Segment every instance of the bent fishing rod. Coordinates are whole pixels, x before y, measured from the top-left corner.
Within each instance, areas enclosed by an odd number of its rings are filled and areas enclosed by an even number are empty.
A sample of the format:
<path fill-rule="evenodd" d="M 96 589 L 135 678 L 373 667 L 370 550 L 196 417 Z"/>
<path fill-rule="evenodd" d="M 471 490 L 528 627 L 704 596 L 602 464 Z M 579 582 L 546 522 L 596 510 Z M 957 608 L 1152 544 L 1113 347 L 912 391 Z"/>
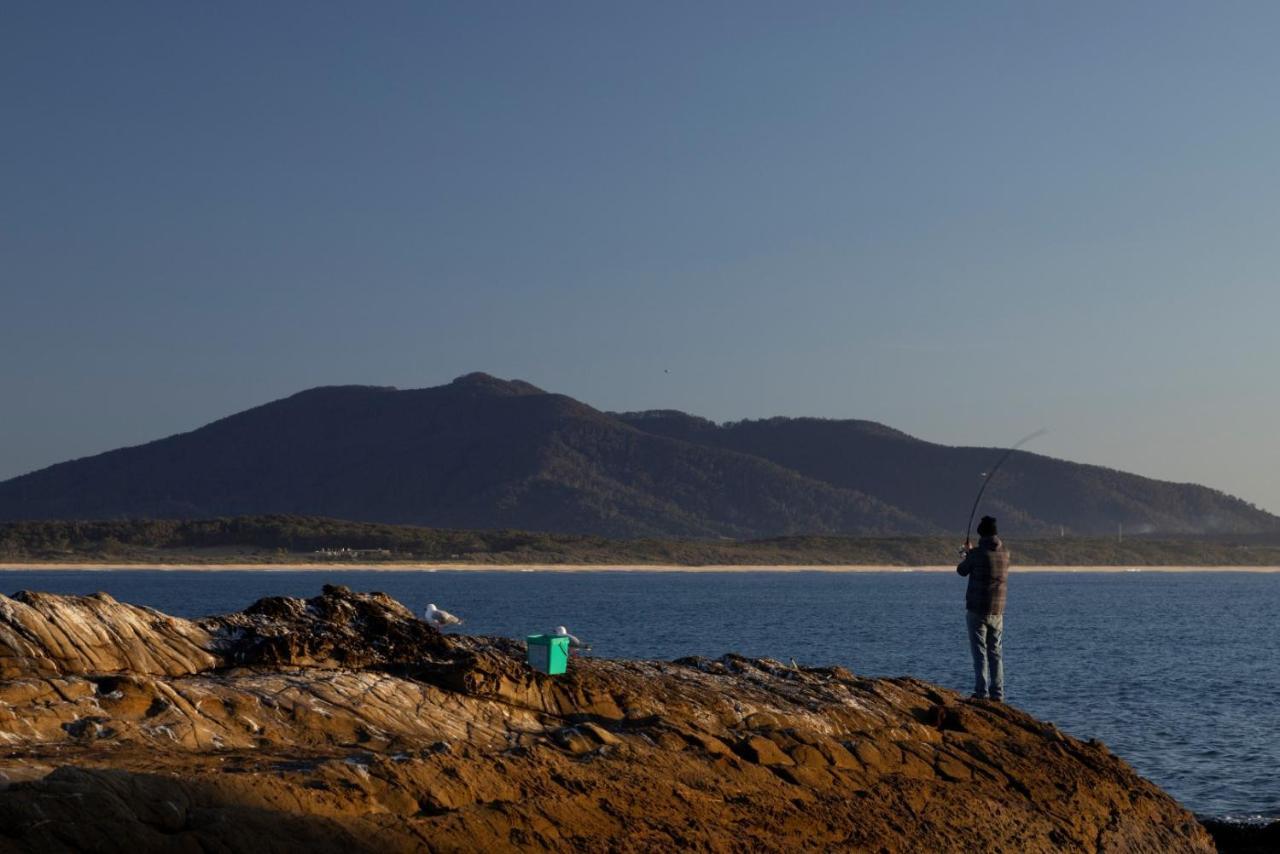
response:
<path fill-rule="evenodd" d="M 1046 428 L 1042 428 L 1018 440 L 1016 444 L 1008 448 L 992 468 L 985 472 L 982 484 L 974 500 L 966 528 L 965 542 L 966 546 L 971 540 L 971 533 L 974 517 L 985 490 L 998 470 L 1013 453 L 1024 445 L 1048 432 Z"/>

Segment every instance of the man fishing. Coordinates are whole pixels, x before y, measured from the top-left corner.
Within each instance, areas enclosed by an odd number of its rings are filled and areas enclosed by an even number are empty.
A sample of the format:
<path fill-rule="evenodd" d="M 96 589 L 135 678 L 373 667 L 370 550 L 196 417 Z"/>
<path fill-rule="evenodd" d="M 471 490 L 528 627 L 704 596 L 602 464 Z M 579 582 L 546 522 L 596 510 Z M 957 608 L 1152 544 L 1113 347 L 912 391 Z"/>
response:
<path fill-rule="evenodd" d="M 963 560 L 957 567 L 957 574 L 968 578 L 966 594 L 966 611 L 968 634 L 975 672 L 974 698 L 1004 701 L 1004 680 L 1002 654 L 1003 620 L 1010 555 L 997 535 L 996 518 L 984 515 L 977 526 L 978 544 L 973 547 L 969 538 L 965 539 Z"/>

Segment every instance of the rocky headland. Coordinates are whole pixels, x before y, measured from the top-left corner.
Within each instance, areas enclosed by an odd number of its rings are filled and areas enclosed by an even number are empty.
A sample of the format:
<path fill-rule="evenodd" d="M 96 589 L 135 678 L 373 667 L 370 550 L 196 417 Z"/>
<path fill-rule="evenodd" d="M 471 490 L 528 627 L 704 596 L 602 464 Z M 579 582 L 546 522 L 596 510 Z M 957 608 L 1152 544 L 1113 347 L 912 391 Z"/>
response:
<path fill-rule="evenodd" d="M 1190 813 L 1097 742 L 1082 742 L 1009 706 L 966 698 L 915 679 L 865 679 L 841 668 L 798 667 L 734 656 L 666 662 L 575 658 L 565 676 L 542 676 L 524 664 L 522 642 L 439 633 L 386 595 L 328 587 L 315 599 L 265 598 L 242 612 L 196 620 L 181 619 L 98 595 L 79 597 L 22 592 L 0 602 L 0 851 L 223 851 L 698 850 L 1035 851 L 1213 852 L 1214 842 Z"/>

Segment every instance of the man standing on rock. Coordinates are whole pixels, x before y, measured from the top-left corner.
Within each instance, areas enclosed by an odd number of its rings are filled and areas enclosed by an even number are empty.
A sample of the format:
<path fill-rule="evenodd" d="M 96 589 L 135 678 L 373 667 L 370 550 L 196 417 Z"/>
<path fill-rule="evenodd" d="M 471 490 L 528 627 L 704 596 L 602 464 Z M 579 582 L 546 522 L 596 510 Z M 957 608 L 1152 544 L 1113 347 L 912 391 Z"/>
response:
<path fill-rule="evenodd" d="M 956 569 L 959 575 L 968 577 L 966 600 L 968 634 L 975 672 L 974 698 L 1004 701 L 1004 680 L 1002 654 L 1003 616 L 1006 598 L 1007 578 L 1010 560 L 1008 552 L 997 535 L 996 518 L 984 516 L 977 527 L 979 542 L 975 548 L 967 538 L 964 546 L 966 555 Z"/>

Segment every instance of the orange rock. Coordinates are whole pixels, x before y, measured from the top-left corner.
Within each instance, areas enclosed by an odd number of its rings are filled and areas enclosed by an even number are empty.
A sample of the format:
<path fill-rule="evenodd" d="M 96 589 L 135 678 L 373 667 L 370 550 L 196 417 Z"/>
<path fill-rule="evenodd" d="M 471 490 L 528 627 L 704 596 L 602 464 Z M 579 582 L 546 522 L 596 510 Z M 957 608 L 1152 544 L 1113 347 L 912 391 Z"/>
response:
<path fill-rule="evenodd" d="M 316 852 L 455 850 L 699 850 L 1058 851 L 1062 849 L 1213 852 L 1212 842 L 1190 814 L 1101 746 L 1084 744 L 1008 706 L 968 702 L 953 692 L 913 679 L 871 680 L 838 669 L 794 668 L 739 656 L 671 662 L 579 658 L 562 678 L 530 671 L 520 641 L 439 634 L 388 597 L 329 587 L 312 599 L 267 598 L 241 613 L 185 622 L 109 598 L 24 594 L 0 601 L 0 854 L 12 851 L 119 850 L 304 850 Z"/>
<path fill-rule="evenodd" d="M 737 753 L 750 761 L 760 765 L 790 766 L 795 764 L 791 758 L 785 753 L 772 741 L 767 738 L 757 735 L 751 735 L 739 742 L 735 748 Z"/>

